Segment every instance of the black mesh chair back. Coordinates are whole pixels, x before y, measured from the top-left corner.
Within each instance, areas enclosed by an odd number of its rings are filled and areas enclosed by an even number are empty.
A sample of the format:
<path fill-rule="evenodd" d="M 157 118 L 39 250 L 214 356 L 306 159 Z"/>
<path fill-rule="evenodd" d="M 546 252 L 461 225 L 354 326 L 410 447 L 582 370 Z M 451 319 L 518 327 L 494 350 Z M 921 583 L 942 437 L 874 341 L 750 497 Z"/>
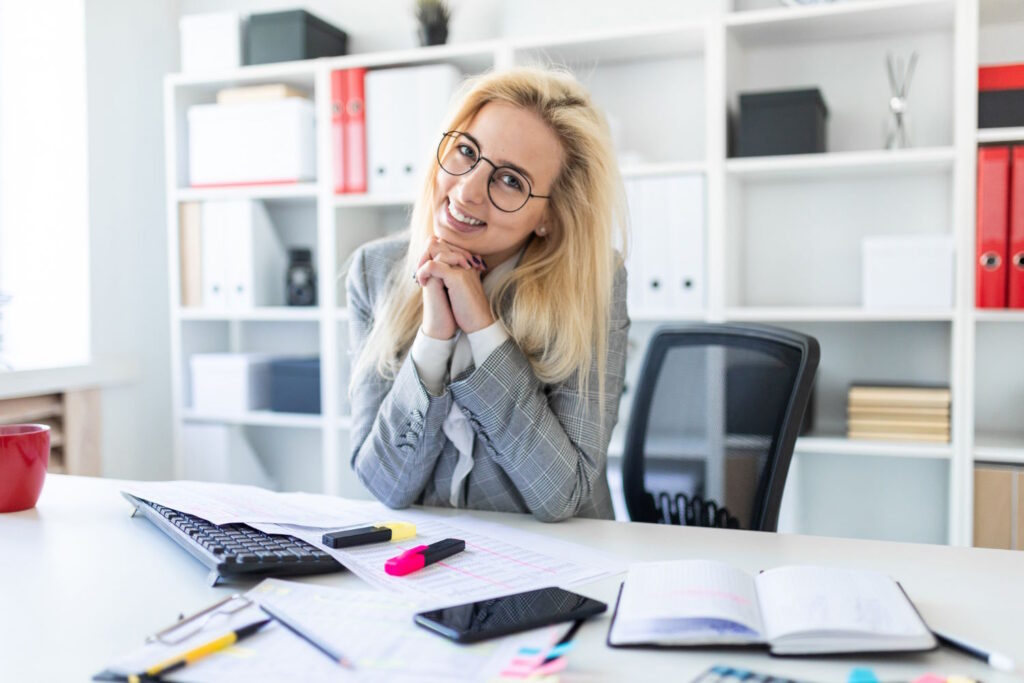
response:
<path fill-rule="evenodd" d="M 625 500 L 632 521 L 776 531 L 780 505 L 794 446 L 807 406 L 820 355 L 819 345 L 813 337 L 782 329 L 759 325 L 697 324 L 678 327 L 662 327 L 654 333 L 644 358 L 629 417 L 622 471 Z"/>

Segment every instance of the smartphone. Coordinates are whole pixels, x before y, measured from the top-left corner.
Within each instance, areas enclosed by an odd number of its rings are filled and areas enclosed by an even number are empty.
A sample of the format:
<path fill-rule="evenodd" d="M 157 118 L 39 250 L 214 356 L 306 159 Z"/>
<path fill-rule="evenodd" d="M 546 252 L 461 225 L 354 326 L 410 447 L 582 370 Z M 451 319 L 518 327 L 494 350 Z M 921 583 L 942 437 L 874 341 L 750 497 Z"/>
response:
<path fill-rule="evenodd" d="M 562 622 L 581 620 L 604 612 L 608 608 L 605 603 L 556 587 L 550 587 L 471 603 L 427 611 L 415 614 L 414 619 L 417 624 L 460 643 L 472 643 Z"/>

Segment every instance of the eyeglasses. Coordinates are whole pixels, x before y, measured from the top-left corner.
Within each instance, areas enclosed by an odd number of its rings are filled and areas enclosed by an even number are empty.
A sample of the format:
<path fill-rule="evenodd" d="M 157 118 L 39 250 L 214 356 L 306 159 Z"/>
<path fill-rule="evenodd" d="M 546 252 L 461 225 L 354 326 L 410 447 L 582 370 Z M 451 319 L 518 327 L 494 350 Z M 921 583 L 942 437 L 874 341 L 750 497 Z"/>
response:
<path fill-rule="evenodd" d="M 493 168 L 487 184 L 488 197 L 496 208 L 507 213 L 515 212 L 524 207 L 531 197 L 549 199 L 551 195 L 540 195 L 532 193 L 532 185 L 521 170 L 507 165 L 499 166 L 481 154 L 479 144 L 467 134 L 459 131 L 450 131 L 443 134 L 437 150 L 437 159 L 442 170 L 451 175 L 458 176 L 468 174 L 483 160 Z M 451 139 L 446 149 L 447 138 Z"/>

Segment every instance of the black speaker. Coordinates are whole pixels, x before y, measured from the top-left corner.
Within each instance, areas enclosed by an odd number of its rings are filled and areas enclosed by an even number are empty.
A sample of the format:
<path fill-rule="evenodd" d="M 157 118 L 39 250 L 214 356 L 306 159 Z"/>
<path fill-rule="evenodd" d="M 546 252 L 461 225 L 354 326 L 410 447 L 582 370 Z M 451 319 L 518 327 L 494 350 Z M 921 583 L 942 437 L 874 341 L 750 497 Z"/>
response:
<path fill-rule="evenodd" d="M 316 274 L 313 266 L 311 249 L 305 248 L 289 249 L 289 263 L 286 276 L 287 302 L 288 306 L 313 306 L 317 305 L 316 284 Z"/>

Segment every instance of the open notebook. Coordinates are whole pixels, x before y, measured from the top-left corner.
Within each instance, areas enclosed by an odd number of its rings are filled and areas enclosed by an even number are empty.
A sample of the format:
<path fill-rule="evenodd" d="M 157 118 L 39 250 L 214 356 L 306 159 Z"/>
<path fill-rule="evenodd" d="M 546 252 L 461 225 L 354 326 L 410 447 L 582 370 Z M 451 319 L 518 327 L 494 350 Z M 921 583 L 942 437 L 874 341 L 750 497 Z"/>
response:
<path fill-rule="evenodd" d="M 887 575 L 871 571 L 805 566 L 788 566 L 765 571 L 754 577 L 724 563 L 700 560 L 632 564 L 620 594 L 608 637 L 609 646 L 659 645 L 668 646 L 748 645 L 767 646 L 773 654 L 799 655 L 896 651 L 921 651 L 936 648 L 937 642 L 900 586 Z"/>

